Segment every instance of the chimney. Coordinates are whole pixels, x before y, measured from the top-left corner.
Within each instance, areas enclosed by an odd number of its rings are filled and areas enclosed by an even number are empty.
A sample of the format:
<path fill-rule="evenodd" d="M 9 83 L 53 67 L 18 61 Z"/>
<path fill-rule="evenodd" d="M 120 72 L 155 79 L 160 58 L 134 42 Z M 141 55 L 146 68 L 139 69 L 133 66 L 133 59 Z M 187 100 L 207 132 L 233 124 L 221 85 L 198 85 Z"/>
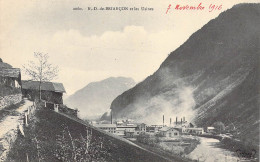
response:
<path fill-rule="evenodd" d="M 183 117 L 183 122 L 185 122 L 185 117 Z"/>
<path fill-rule="evenodd" d="M 112 108 L 111 110 L 111 124 L 113 124 L 113 120 L 112 113 Z"/>
<path fill-rule="evenodd" d="M 164 114 L 163 116 L 163 127 L 164 125 Z"/>
<path fill-rule="evenodd" d="M 178 121 L 177 118 L 176 116 L 176 118 L 176 126 Z"/>
<path fill-rule="evenodd" d="M 171 126 L 172 119 L 170 117 L 170 124 Z"/>
<path fill-rule="evenodd" d="M 182 117 L 181 119 L 181 126 L 182 124 Z"/>

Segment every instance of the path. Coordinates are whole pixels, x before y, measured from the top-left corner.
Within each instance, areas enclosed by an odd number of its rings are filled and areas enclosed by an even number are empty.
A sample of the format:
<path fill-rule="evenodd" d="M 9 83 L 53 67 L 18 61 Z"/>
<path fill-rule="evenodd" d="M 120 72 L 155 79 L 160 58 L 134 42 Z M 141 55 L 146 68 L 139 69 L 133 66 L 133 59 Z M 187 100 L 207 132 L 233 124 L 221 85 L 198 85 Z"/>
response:
<path fill-rule="evenodd" d="M 9 110 L 8 114 L 0 120 L 0 161 L 4 160 L 5 159 L 10 148 L 11 142 L 12 144 L 15 140 L 17 135 L 17 128 L 23 119 L 21 118 L 24 111 L 27 110 L 28 107 L 33 105 L 33 102 L 30 101 L 26 99 L 24 99 L 24 104 L 20 106 L 16 109 Z"/>

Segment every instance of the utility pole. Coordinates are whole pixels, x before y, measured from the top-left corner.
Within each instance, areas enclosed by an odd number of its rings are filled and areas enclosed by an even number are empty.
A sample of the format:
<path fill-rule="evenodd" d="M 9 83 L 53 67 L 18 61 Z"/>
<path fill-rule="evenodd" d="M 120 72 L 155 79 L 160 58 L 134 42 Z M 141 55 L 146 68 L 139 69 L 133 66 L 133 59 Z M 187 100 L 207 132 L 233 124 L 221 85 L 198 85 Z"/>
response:
<path fill-rule="evenodd" d="M 111 124 L 113 124 L 113 119 L 112 112 L 112 108 L 111 110 Z"/>
<path fill-rule="evenodd" d="M 164 126 L 164 114 L 163 116 L 163 128 Z"/>

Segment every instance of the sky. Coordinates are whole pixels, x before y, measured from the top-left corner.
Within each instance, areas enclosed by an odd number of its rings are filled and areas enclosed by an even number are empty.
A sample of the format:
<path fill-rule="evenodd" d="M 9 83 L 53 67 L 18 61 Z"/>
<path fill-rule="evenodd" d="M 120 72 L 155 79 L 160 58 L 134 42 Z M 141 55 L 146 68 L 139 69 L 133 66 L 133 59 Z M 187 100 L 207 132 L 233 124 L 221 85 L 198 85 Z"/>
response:
<path fill-rule="evenodd" d="M 19 1 L 9 0 L 0 0 L 0 57 L 6 62 L 10 64 L 14 67 L 20 68 L 30 60 L 33 60 L 33 56 L 34 52 L 48 53 L 50 62 L 59 67 L 59 76 L 54 81 L 63 83 L 68 95 L 72 94 L 77 90 L 82 88 L 91 82 L 99 81 L 107 78 L 120 76 L 133 78 L 137 82 L 144 80 L 147 76 L 152 75 L 159 67 L 169 54 L 177 48 L 183 43 L 196 31 L 212 19 L 216 17 L 222 12 L 230 8 L 235 4 L 246 2 L 251 3 L 260 2 L 260 0 L 154 0 L 63 0 L 48 0 L 44 1 L 40 0 L 23 0 Z M 87 7 L 137 7 L 135 8 L 146 7 L 153 8 L 153 11 L 88 11 Z M 201 11 L 180 11 L 174 10 L 175 4 L 186 5 L 193 5 L 197 6 L 200 2 L 206 8 Z M 209 12 L 209 4 L 222 5 L 222 9 Z M 76 7 L 82 7 L 83 11 L 76 11 L 72 9 Z M 165 13 L 170 3 L 172 7 L 167 14 Z M 28 79 L 24 74 L 21 79 Z"/>

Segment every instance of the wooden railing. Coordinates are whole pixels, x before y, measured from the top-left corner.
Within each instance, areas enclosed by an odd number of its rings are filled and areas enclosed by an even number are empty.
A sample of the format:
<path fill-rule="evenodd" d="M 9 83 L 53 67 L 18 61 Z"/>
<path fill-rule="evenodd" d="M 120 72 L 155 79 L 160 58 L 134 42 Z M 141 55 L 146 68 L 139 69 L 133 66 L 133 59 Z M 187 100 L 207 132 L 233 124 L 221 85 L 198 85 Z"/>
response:
<path fill-rule="evenodd" d="M 24 115 L 24 120 L 25 122 L 24 123 L 27 128 L 29 122 L 32 118 L 34 115 L 36 107 L 35 105 L 31 105 L 33 106 L 29 106 L 25 112 Z"/>
<path fill-rule="evenodd" d="M 22 121 L 20 123 L 18 127 L 22 135 L 25 136 L 24 131 L 24 126 L 27 127 L 28 127 L 29 124 L 33 117 L 35 113 L 36 108 L 35 104 L 33 105 L 28 107 L 27 110 L 26 109 L 22 117 Z"/>

